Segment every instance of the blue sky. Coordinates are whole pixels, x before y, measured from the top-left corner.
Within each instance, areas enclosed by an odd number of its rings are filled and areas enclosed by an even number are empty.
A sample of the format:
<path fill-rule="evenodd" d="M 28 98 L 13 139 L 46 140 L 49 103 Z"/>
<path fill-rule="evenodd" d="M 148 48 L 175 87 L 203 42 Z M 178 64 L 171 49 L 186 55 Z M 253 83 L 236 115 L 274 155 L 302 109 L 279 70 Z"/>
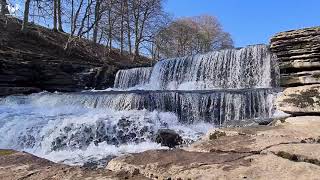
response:
<path fill-rule="evenodd" d="M 320 0 L 167 0 L 165 4 L 165 10 L 177 18 L 180 17 L 195 16 L 205 14 L 216 16 L 222 25 L 225 31 L 229 32 L 234 40 L 236 48 L 252 44 L 268 43 L 271 36 L 276 33 L 282 31 L 313 26 L 320 26 Z"/>

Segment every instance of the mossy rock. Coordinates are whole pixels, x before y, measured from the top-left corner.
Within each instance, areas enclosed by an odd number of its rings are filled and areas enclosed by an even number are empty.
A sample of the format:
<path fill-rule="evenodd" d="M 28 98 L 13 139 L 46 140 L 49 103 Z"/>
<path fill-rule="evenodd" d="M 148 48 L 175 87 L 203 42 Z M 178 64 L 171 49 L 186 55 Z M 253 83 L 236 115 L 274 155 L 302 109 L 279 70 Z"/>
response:
<path fill-rule="evenodd" d="M 215 132 L 209 135 L 209 139 L 212 140 L 214 140 L 227 135 L 226 134 L 226 133 L 222 131 L 215 131 Z"/>
<path fill-rule="evenodd" d="M 10 155 L 16 153 L 15 151 L 11 150 L 0 149 L 0 156 L 5 156 Z"/>

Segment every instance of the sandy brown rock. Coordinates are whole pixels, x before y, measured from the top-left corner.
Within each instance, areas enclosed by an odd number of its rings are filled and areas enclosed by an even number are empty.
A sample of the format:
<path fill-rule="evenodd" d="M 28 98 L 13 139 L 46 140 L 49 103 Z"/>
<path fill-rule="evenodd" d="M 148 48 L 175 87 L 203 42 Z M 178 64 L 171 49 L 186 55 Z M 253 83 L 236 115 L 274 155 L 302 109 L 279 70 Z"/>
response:
<path fill-rule="evenodd" d="M 320 134 L 320 129 L 317 128 L 320 127 L 320 117 L 312 116 L 305 116 L 303 117 L 295 117 L 287 118 L 282 124 L 280 121 L 274 126 L 257 126 L 253 127 L 233 128 L 224 129 L 218 130 L 225 132 L 228 136 L 220 137 L 214 141 L 210 141 L 208 137 L 216 130 L 209 132 L 208 135 L 201 140 L 195 143 L 185 150 L 192 151 L 208 152 L 217 151 L 225 151 L 248 152 L 258 152 L 268 148 L 274 145 L 286 143 L 299 143 L 303 140 L 310 138 L 317 138 Z"/>
<path fill-rule="evenodd" d="M 284 90 L 284 91 L 281 95 L 277 100 L 277 108 L 280 110 L 290 114 L 299 115 L 319 115 L 320 113 L 320 85 L 309 85 L 307 86 L 301 86 L 292 88 L 288 88 Z"/>
<path fill-rule="evenodd" d="M 120 172 L 116 173 L 103 169 L 94 169 L 96 170 L 82 168 L 77 166 L 70 166 L 59 164 L 54 163 L 50 161 L 40 158 L 34 156 L 30 154 L 22 152 L 18 152 L 10 150 L 0 150 L 0 180 L 16 180 L 20 179 L 37 180 L 48 180 L 46 179 L 59 180 L 64 179 L 73 180 L 84 179 L 109 180 L 132 179 L 148 179 L 140 175 L 132 175 L 124 172 Z"/>
<path fill-rule="evenodd" d="M 142 174 L 153 179 L 189 179 L 250 179 L 290 179 L 318 179 L 320 173 L 319 156 L 319 147 L 318 140 L 320 137 L 320 117 L 311 117 L 295 117 L 289 118 L 282 122 L 278 122 L 273 126 L 262 126 L 239 128 L 227 128 L 212 131 L 200 141 L 183 150 L 156 150 L 115 158 L 108 164 L 107 169 L 114 171 L 123 171 Z M 209 138 L 211 133 L 216 133 L 218 131 L 224 132 L 227 135 L 214 138 Z"/>

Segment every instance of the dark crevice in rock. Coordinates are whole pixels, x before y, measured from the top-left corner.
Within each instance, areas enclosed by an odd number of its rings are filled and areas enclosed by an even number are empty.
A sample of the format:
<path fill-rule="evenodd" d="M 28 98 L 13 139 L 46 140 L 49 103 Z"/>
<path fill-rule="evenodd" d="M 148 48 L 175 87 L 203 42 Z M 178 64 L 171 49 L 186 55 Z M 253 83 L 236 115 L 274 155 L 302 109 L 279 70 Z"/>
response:
<path fill-rule="evenodd" d="M 304 116 L 320 116 L 320 112 L 302 112 L 288 111 L 282 111 L 285 113 L 290 114 L 293 116 L 291 117 Z"/>
<path fill-rule="evenodd" d="M 32 178 L 30 177 L 38 173 L 40 171 L 34 171 L 36 172 L 32 172 L 16 180 L 22 180 Z"/>
<path fill-rule="evenodd" d="M 320 70 L 320 67 L 316 66 L 310 67 L 293 67 L 281 68 L 281 64 L 280 66 L 280 73 L 282 74 L 286 74 L 290 75 L 292 73 L 296 73 L 306 71 L 313 71 Z"/>
<path fill-rule="evenodd" d="M 279 157 L 287 159 L 294 162 L 304 162 L 309 163 L 320 166 L 320 161 L 317 159 L 313 159 L 300 155 L 295 154 L 291 154 L 287 152 L 283 151 L 278 151 L 280 152 L 274 153 L 274 152 L 272 153 Z"/>

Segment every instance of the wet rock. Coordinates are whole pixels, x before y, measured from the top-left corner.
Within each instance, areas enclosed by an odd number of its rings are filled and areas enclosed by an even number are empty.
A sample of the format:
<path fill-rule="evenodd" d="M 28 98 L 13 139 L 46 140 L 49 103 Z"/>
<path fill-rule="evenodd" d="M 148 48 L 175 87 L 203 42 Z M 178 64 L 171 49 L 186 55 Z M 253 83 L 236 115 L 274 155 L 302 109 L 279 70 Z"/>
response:
<path fill-rule="evenodd" d="M 183 141 L 182 137 L 177 133 L 173 130 L 167 129 L 159 129 L 156 135 L 155 141 L 163 146 L 168 146 L 169 148 L 173 148 L 181 144 Z"/>
<path fill-rule="evenodd" d="M 277 108 L 280 110 L 290 114 L 297 115 L 320 115 L 320 85 L 306 85 L 308 86 L 304 86 L 289 88 L 285 89 L 283 93 L 281 95 L 277 100 Z"/>
<path fill-rule="evenodd" d="M 96 160 L 98 159 L 96 159 L 88 160 L 88 161 L 84 163 L 82 167 L 89 169 L 93 169 L 102 168 L 106 167 L 109 162 L 117 156 L 113 156 L 111 155 L 104 158 Z"/>

